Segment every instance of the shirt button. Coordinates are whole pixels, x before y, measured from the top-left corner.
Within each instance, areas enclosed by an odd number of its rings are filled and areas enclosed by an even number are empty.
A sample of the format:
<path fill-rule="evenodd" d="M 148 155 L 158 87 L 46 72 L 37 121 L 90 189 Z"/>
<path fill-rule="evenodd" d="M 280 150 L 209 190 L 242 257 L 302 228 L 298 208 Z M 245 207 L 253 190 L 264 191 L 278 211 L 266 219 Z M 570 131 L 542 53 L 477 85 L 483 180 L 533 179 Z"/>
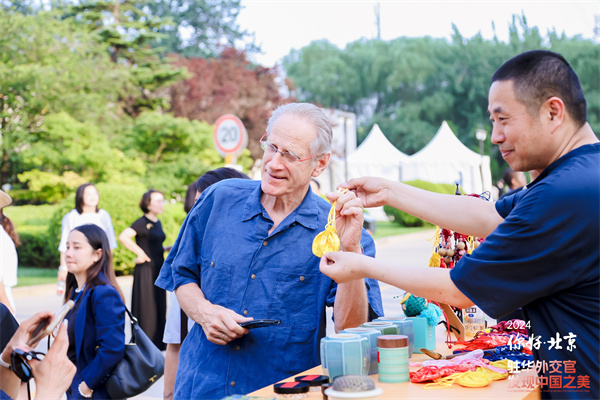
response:
<path fill-rule="evenodd" d="M 236 385 L 236 382 L 234 381 L 233 380 L 230 384 L 232 387 Z"/>
<path fill-rule="evenodd" d="M 256 277 L 255 273 L 254 275 L 253 273 L 251 276 L 251 279 L 255 279 Z"/>
<path fill-rule="evenodd" d="M 240 345 L 236 345 L 238 346 L 235 346 L 235 350 L 238 351 L 241 349 Z"/>
<path fill-rule="evenodd" d="M 243 313 L 244 315 L 248 315 L 248 310 L 244 310 Z"/>
<path fill-rule="evenodd" d="M 267 243 L 267 241 L 263 241 L 263 246 L 267 246 L 268 241 Z"/>
<path fill-rule="evenodd" d="M 299 280 L 300 278 L 300 282 L 301 280 L 302 282 L 306 279 L 305 278 L 304 276 L 300 276 Z"/>
<path fill-rule="evenodd" d="M 211 266 L 214 266 L 214 262 L 211 262 Z"/>

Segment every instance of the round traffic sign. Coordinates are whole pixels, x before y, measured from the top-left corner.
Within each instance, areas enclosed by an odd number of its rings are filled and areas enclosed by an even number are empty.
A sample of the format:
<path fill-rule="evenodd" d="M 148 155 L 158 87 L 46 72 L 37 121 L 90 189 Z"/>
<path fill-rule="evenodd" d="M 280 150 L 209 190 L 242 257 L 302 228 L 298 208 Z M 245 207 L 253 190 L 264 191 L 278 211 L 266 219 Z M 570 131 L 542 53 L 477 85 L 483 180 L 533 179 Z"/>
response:
<path fill-rule="evenodd" d="M 239 118 L 234 115 L 228 114 L 220 117 L 215 124 L 214 137 L 214 143 L 217 150 L 221 156 L 225 157 L 230 154 L 240 153 L 247 146 L 248 136 L 243 124 Z"/>

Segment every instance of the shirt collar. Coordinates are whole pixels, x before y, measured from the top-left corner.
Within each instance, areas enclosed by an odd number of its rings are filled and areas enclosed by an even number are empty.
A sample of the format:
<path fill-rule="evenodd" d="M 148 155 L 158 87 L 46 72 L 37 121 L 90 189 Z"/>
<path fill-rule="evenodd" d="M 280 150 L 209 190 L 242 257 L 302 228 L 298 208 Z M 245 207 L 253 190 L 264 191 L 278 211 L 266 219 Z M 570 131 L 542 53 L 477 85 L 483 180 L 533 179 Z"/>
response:
<path fill-rule="evenodd" d="M 318 224 L 319 210 L 320 208 L 318 202 L 320 198 L 309 189 L 301 204 L 286 218 L 290 223 L 297 222 L 309 229 L 317 229 L 319 225 Z M 250 194 L 244 206 L 244 211 L 242 217 L 242 223 L 249 220 L 264 212 L 264 208 L 260 201 L 262 193 L 260 182 Z M 291 217 L 291 220 L 287 219 Z"/>

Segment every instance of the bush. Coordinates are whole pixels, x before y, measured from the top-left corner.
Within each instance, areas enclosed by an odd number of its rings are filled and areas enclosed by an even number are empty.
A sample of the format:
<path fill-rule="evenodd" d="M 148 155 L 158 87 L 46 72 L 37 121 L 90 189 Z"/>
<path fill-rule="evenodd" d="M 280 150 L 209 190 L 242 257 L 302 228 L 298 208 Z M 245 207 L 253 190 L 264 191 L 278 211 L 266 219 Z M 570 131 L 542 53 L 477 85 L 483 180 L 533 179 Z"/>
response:
<path fill-rule="evenodd" d="M 19 267 L 58 268 L 60 261 L 57 249 L 58 244 L 53 241 L 48 234 L 42 233 L 33 234 L 24 232 L 19 234 L 21 239 L 21 245 L 17 247 L 17 251 L 19 259 Z"/>
<path fill-rule="evenodd" d="M 385 213 L 396 223 L 402 226 L 409 227 L 420 227 L 433 226 L 427 222 L 409 214 L 387 205 L 385 205 L 384 208 Z M 405 184 L 422 189 L 433 192 L 445 194 L 455 194 L 456 190 L 456 186 L 451 184 L 434 183 L 420 180 L 406 181 Z M 439 211 L 443 213 L 443 210 Z"/>

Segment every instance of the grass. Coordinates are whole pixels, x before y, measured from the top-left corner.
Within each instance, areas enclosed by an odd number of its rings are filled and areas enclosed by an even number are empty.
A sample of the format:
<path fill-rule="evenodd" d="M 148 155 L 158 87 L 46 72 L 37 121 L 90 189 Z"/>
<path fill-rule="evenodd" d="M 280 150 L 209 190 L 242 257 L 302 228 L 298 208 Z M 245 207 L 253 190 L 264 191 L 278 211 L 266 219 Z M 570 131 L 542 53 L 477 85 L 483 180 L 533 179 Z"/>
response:
<path fill-rule="evenodd" d="M 28 267 L 18 267 L 18 280 L 17 287 L 39 285 L 44 284 L 57 283 L 57 269 L 40 268 Z"/>
<path fill-rule="evenodd" d="M 25 205 L 23 206 L 12 206 L 4 208 L 4 212 L 13 222 L 15 226 L 15 230 L 19 233 L 28 233 L 33 234 L 45 232 L 47 231 L 50 220 L 54 214 L 57 207 L 56 205 L 40 205 L 36 206 L 30 205 Z"/>

